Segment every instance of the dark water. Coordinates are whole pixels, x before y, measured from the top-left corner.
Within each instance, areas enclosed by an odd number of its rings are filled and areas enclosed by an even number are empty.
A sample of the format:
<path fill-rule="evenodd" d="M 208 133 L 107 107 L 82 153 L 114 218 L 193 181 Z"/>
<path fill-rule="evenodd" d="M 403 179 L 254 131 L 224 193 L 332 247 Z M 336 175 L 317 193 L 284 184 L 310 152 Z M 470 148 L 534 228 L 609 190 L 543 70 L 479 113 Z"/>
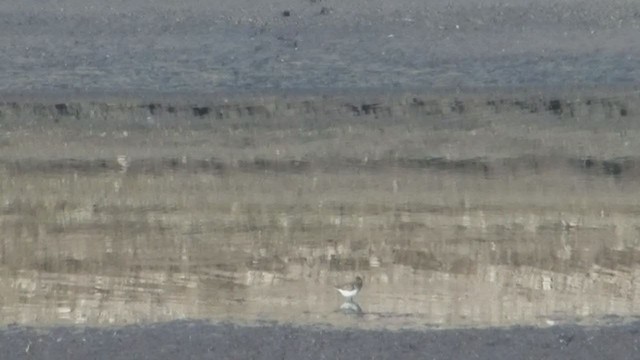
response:
<path fill-rule="evenodd" d="M 251 1 L 161 1 L 150 4 L 140 1 L 106 5 L 101 2 L 68 0 L 48 4 L 32 1 L 0 5 L 0 45 L 4 50 L 0 56 L 0 91 L 5 93 L 162 92 L 168 93 L 255 92 L 352 89 L 408 89 L 532 86 L 634 85 L 640 80 L 639 4 L 627 1 L 514 1 L 507 3 L 493 0 L 448 2 L 378 1 L 303 1 L 283 0 L 273 4 Z"/>

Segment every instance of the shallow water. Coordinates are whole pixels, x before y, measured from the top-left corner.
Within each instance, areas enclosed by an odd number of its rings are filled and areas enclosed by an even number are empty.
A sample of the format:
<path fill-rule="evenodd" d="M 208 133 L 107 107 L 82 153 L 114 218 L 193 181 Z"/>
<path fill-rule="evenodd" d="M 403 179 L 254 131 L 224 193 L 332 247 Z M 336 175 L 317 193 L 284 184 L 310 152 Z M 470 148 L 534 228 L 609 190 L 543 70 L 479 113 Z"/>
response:
<path fill-rule="evenodd" d="M 627 196 L 640 190 L 633 182 L 571 174 L 545 173 L 519 177 L 484 178 L 478 175 L 396 169 L 366 172 L 277 174 L 235 171 L 221 175 L 176 173 L 152 174 L 109 173 L 97 175 L 17 175 L 3 179 L 1 266 L 2 319 L 4 323 L 47 324 L 116 324 L 185 318 L 228 319 L 243 321 L 270 320 L 370 327 L 547 324 L 568 320 L 588 321 L 610 314 L 625 316 L 638 314 L 640 256 L 638 232 L 638 198 Z M 362 312 L 346 317 L 340 309 L 343 300 L 331 286 L 357 276 L 365 277 L 364 289 L 355 299 Z M 7 194 L 23 194 L 11 200 Z"/>
<path fill-rule="evenodd" d="M 640 261 L 638 159 L 632 156 L 640 147 L 633 121 L 635 99 L 609 97 L 607 103 L 591 100 L 574 103 L 557 100 L 572 112 L 534 112 L 541 100 L 496 108 L 496 102 L 451 100 L 458 112 L 446 114 L 433 106 L 452 109 L 447 99 L 433 103 L 429 114 L 410 112 L 420 100 L 414 97 L 402 107 L 375 103 L 379 113 L 354 115 L 343 99 L 306 102 L 301 106 L 263 106 L 285 112 L 283 116 L 244 110 L 234 117 L 200 114 L 196 122 L 177 111 L 158 116 L 158 107 L 131 105 L 132 113 L 105 111 L 85 120 L 77 105 L 51 105 L 56 121 L 51 122 L 45 106 L 4 105 L 3 114 L 16 114 L 15 126 L 5 121 L 0 168 L 0 313 L 3 324 L 123 324 L 189 318 L 242 322 L 271 321 L 379 328 L 547 325 L 562 322 L 592 323 L 637 317 Z M 346 304 L 332 285 L 363 276 L 365 285 L 353 304 Z M 323 106 L 341 121 L 321 119 L 315 110 L 308 115 L 313 106 Z M 42 115 L 33 121 L 19 120 L 31 114 Z M 150 125 L 150 117 L 171 117 Z"/>

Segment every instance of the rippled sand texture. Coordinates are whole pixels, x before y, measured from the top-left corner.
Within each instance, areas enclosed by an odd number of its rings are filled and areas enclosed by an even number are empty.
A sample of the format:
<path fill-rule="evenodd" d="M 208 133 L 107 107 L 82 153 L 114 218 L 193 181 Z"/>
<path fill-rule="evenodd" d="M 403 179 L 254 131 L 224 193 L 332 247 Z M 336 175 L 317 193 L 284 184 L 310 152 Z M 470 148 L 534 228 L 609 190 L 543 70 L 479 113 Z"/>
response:
<path fill-rule="evenodd" d="M 417 96 L 354 98 L 261 99 L 193 104 L 81 103 L 35 104 L 25 101 L 0 105 L 3 127 L 0 143 L 0 312 L 3 323 L 44 324 L 117 324 L 187 318 L 224 319 L 246 322 L 265 320 L 379 328 L 434 326 L 442 327 L 553 323 L 564 320 L 590 322 L 612 315 L 628 317 L 639 315 L 640 236 L 640 185 L 637 181 L 640 144 L 637 93 L 562 94 L 553 98 L 536 95 Z M 363 291 L 355 298 L 363 313 L 345 317 L 340 308 L 342 300 L 332 286 L 360 274 L 365 278 Z"/>

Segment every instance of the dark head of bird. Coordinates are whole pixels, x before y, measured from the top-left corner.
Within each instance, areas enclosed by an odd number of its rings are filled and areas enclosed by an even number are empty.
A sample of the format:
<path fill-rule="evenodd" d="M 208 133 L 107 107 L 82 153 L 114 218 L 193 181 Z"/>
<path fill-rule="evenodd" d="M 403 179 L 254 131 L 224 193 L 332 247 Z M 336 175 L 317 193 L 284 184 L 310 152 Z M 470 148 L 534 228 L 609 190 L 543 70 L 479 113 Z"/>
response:
<path fill-rule="evenodd" d="M 354 283 L 355 287 L 359 289 L 362 288 L 363 284 L 363 279 L 359 276 L 357 276 Z"/>

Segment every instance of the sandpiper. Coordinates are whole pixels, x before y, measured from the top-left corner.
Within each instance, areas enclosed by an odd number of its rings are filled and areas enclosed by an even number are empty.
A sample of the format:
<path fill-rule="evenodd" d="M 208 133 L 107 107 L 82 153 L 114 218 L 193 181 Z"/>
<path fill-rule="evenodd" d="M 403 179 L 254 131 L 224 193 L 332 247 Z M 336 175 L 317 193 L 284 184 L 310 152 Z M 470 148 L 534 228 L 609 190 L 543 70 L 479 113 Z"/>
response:
<path fill-rule="evenodd" d="M 354 282 L 343 284 L 335 287 L 335 289 L 339 291 L 342 296 L 350 300 L 357 294 L 358 294 L 361 289 L 363 285 L 363 281 L 361 277 L 357 275 Z"/>

